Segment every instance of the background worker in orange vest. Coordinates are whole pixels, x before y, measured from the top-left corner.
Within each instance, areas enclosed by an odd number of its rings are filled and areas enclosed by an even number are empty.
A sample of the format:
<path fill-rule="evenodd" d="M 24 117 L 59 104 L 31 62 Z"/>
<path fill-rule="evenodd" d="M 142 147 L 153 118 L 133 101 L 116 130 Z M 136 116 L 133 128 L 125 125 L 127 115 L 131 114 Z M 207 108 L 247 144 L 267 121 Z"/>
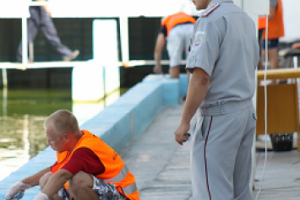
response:
<path fill-rule="evenodd" d="M 284 36 L 283 10 L 281 0 L 270 0 L 270 13 L 268 17 L 268 45 L 268 60 L 270 64 L 272 69 L 276 69 L 279 68 L 278 51 L 278 42 L 279 38 Z M 265 29 L 262 33 L 260 45 L 261 45 L 262 50 L 261 54 L 263 59 L 265 56 L 266 51 L 265 53 L 266 30 Z M 259 27 L 265 28 L 263 27 L 265 27 L 263 23 L 266 23 L 266 20 L 263 20 L 263 18 L 260 18 L 259 23 Z"/>
<path fill-rule="evenodd" d="M 265 28 L 266 28 L 266 16 L 261 16 L 259 17 L 258 26 L 258 35 L 259 51 L 259 55 L 260 57 L 258 65 L 259 69 L 263 69 L 263 67 L 261 55 L 261 47 L 260 43 L 262 36 L 263 33 Z"/>
<path fill-rule="evenodd" d="M 8 191 L 6 195 L 6 199 L 13 199 L 12 197 L 20 192 L 22 193 L 27 189 L 40 184 L 41 192 L 33 199 L 36 200 L 92 200 L 106 199 L 123 200 L 139 200 L 139 193 L 136 186 L 135 178 L 126 166 L 118 154 L 98 137 L 86 130 L 80 130 L 78 124 L 77 120 L 73 114 L 66 110 L 58 110 L 49 116 L 44 123 L 48 144 L 51 148 L 57 152 L 57 161 L 53 166 L 48 167 L 33 175 L 26 178 L 21 181 L 14 184 Z"/>
<path fill-rule="evenodd" d="M 186 53 L 186 59 L 188 56 L 188 52 L 190 36 L 192 35 L 194 24 L 196 20 L 191 16 L 183 12 L 179 12 L 177 13 L 166 17 L 162 20 L 159 33 L 157 37 L 154 53 L 155 66 L 152 70 L 156 73 L 162 73 L 161 58 L 163 49 L 167 40 L 167 49 L 170 61 L 170 66 L 169 71 L 171 78 L 179 78 L 180 70 L 180 64 L 184 48 Z"/>

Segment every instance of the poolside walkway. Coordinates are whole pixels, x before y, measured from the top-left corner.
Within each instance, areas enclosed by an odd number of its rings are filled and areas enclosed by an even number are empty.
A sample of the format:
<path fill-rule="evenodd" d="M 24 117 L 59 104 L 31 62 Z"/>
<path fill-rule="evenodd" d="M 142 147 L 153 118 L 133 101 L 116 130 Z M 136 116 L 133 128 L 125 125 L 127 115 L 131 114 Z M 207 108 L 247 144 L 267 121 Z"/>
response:
<path fill-rule="evenodd" d="M 189 160 L 189 145 L 185 144 L 181 147 L 174 139 L 174 131 L 179 124 L 183 108 L 182 104 L 179 106 L 165 108 L 155 119 L 144 134 L 131 141 L 121 153 L 121 155 L 128 166 L 135 176 L 140 194 L 141 200 L 179 200 L 190 199 L 192 193 L 191 188 Z"/>
<path fill-rule="evenodd" d="M 140 192 L 141 200 L 192 200 L 191 180 L 189 154 L 190 145 L 188 141 L 182 146 L 178 145 L 174 139 L 174 132 L 180 121 L 183 109 L 183 104 L 176 106 L 171 106 L 165 107 L 143 134 L 136 137 L 122 150 L 120 154 L 129 168 L 136 177 L 137 185 Z M 293 200 L 300 199 L 300 153 L 296 150 L 285 152 L 278 152 L 268 151 L 268 160 L 264 174 L 261 191 L 258 200 Z M 52 150 L 48 149 L 41 153 L 42 160 L 36 157 L 32 159 L 30 163 L 26 164 L 5 181 L 0 182 L 0 199 L 4 196 L 8 187 L 26 175 L 27 171 L 37 171 L 41 169 L 51 160 L 55 159 L 55 155 Z M 264 160 L 264 151 L 257 151 L 255 157 L 256 159 L 254 188 L 251 200 L 255 200 L 256 195 L 260 187 L 260 181 L 263 170 Z M 27 191 L 24 200 L 32 200 L 35 195 L 39 192 L 39 186 Z M 196 119 L 192 119 L 191 126 L 192 128 Z"/>
<path fill-rule="evenodd" d="M 121 154 L 129 168 L 136 177 L 138 187 L 140 191 L 141 200 L 191 200 L 192 191 L 191 190 L 189 154 L 189 142 L 181 146 L 174 141 L 174 131 L 177 127 L 180 121 L 183 108 L 183 103 L 178 106 L 165 108 L 144 133 L 129 143 Z M 297 150 L 286 152 L 268 152 L 268 161 L 263 180 L 262 189 L 258 198 L 260 200 L 295 200 L 300 198 L 300 155 Z M 255 189 L 253 192 L 253 200 L 260 186 L 260 182 L 262 170 L 264 163 L 264 152 L 256 152 L 256 159 Z M 193 118 L 192 124 L 195 122 Z"/>
<path fill-rule="evenodd" d="M 267 155 L 267 162 L 263 178 L 262 187 L 258 200 L 300 200 L 300 154 L 297 149 L 292 151 L 282 152 L 277 152 L 269 151 Z M 261 180 L 263 169 L 264 161 L 265 159 L 264 152 L 256 152 L 256 158 L 257 166 L 256 164 L 255 183 L 255 189 L 253 195 L 254 200 L 256 195 L 261 186 Z"/>

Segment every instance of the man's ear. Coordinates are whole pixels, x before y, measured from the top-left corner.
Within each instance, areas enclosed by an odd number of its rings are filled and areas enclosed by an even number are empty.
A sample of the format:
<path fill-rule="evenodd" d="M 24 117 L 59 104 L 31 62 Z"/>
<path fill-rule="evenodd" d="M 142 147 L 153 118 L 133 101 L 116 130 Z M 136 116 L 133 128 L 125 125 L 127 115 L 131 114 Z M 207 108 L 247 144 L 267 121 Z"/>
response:
<path fill-rule="evenodd" d="M 68 143 L 69 140 L 69 135 L 67 134 L 65 134 L 65 138 Z"/>

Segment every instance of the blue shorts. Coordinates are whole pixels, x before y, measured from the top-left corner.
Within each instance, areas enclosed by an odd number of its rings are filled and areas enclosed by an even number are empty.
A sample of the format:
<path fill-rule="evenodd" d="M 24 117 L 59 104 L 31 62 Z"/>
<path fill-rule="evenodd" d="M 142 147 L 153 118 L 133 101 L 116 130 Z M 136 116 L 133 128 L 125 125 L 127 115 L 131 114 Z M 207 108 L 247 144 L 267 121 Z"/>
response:
<path fill-rule="evenodd" d="M 268 49 L 277 48 L 278 48 L 278 38 L 276 39 L 272 39 L 268 40 Z M 260 43 L 260 45 L 262 49 L 265 49 L 265 40 L 261 40 Z"/>

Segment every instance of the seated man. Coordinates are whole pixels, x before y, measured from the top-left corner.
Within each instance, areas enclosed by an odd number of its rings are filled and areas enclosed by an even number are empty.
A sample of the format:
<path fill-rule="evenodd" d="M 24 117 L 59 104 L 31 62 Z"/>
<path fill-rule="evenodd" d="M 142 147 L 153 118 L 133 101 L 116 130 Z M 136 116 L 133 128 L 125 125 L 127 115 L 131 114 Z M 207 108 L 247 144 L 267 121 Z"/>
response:
<path fill-rule="evenodd" d="M 119 155 L 98 137 L 86 130 L 80 130 L 78 124 L 76 117 L 70 112 L 66 110 L 58 110 L 49 116 L 46 120 L 44 124 L 48 145 L 57 152 L 57 160 L 54 165 L 46 168 L 37 173 L 22 180 L 14 184 L 8 191 L 6 195 L 6 199 L 13 199 L 14 196 L 19 194 L 29 188 L 40 184 L 41 192 L 33 200 L 88 200 L 110 199 L 117 200 L 139 200 L 139 193 L 137 189 L 134 176 L 128 169 Z"/>

